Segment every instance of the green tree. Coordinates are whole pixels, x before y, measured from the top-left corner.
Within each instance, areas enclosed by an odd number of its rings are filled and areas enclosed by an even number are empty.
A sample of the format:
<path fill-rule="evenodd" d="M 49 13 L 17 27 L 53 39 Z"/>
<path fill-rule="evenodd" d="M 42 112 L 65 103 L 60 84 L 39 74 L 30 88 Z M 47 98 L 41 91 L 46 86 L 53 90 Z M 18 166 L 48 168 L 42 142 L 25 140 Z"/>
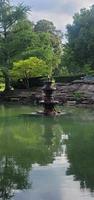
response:
<path fill-rule="evenodd" d="M 84 66 L 88 65 L 89 67 L 89 69 L 94 69 L 94 58 L 93 54 L 94 50 L 94 5 L 89 9 L 82 9 L 81 8 L 80 13 L 75 14 L 73 18 L 73 24 L 71 25 L 67 25 L 67 39 L 68 41 L 66 45 L 65 44 L 65 48 L 62 59 L 63 63 L 67 65 L 68 69 L 70 70 L 70 69 L 75 72 L 85 72 L 86 67 Z"/>
<path fill-rule="evenodd" d="M 63 52 L 60 65 L 59 66 L 59 70 L 61 70 L 62 71 L 62 75 L 63 75 L 63 68 L 66 68 L 67 72 L 68 72 L 67 75 L 69 74 L 73 75 L 71 74 L 76 74 L 80 72 L 80 67 L 77 62 L 75 58 L 74 51 L 73 52 L 72 48 L 70 48 L 68 44 L 65 44 L 63 50 Z"/>
<path fill-rule="evenodd" d="M 18 30 L 15 30 L 14 26 L 15 24 L 17 28 L 17 24 L 20 19 L 22 24 L 26 19 L 26 15 L 29 9 L 22 4 L 21 4 L 18 6 L 11 6 L 8 0 L 0 0 L 0 64 L 3 74 L 3 75 L 5 79 L 5 89 L 6 91 L 10 90 L 10 85 L 9 70 L 10 66 L 11 68 L 11 63 L 14 56 L 19 50 L 20 49 L 22 50 L 24 47 L 24 43 L 22 49 L 21 43 L 23 43 L 23 39 L 22 37 L 22 41 L 18 34 Z M 24 32 L 21 36 L 23 36 Z"/>
<path fill-rule="evenodd" d="M 46 20 L 40 20 L 35 26 L 33 23 L 32 29 L 30 35 L 31 39 L 27 48 L 23 52 L 18 55 L 20 56 L 18 56 L 20 60 L 23 59 L 28 59 L 30 57 L 36 57 L 45 61 L 47 65 L 49 65 L 50 70 L 51 72 L 51 76 L 54 72 L 56 67 L 57 69 L 61 59 L 62 45 L 62 34 L 59 30 L 58 32 L 56 28 L 53 24 L 53 23 Z"/>
<path fill-rule="evenodd" d="M 53 23 L 46 20 L 41 20 L 37 22 L 37 23 L 34 27 L 34 31 L 32 33 L 31 47 L 30 45 L 25 52 L 20 55 L 24 58 L 22 59 L 26 59 L 32 56 L 38 57 L 39 59 L 43 59 L 49 66 L 52 72 L 51 74 L 53 74 L 55 70 L 55 68 L 58 68 L 59 62 L 60 64 L 62 49 L 62 34 L 59 30 L 58 32 L 56 28 L 53 24 Z"/>
<path fill-rule="evenodd" d="M 53 22 L 43 19 L 44 20 L 39 20 L 35 26 L 34 29 L 35 32 L 46 32 L 55 33 L 56 32 L 56 28 L 53 23 Z"/>
<path fill-rule="evenodd" d="M 41 60 L 43 59 L 39 59 L 36 57 L 30 57 L 30 58 L 23 60 L 21 60 L 17 62 L 15 62 L 11 71 L 12 78 L 13 77 L 17 79 L 25 79 L 26 81 L 26 85 L 27 89 L 29 87 L 29 83 L 28 80 L 30 77 L 45 76 L 49 75 L 50 74 L 50 70 L 49 66 L 46 65 L 45 61 Z"/>
<path fill-rule="evenodd" d="M 22 52 L 22 54 L 20 56 L 21 60 L 22 58 L 25 59 L 26 59 L 32 56 L 35 57 L 40 58 L 38 59 L 43 59 L 47 64 L 48 65 L 50 66 L 51 62 L 53 58 L 53 50 L 51 44 L 50 37 L 49 33 L 42 32 L 40 33 L 33 32 L 31 33 L 32 35 L 32 39 L 30 44 L 26 50 L 27 51 Z"/>

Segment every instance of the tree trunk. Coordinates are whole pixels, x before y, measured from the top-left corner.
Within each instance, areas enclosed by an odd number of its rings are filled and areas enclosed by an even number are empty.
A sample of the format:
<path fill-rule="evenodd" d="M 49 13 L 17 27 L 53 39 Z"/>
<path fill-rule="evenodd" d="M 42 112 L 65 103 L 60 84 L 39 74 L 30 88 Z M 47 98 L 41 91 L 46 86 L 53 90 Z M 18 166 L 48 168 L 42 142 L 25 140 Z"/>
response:
<path fill-rule="evenodd" d="M 29 81 L 27 77 L 25 79 L 24 77 L 24 82 L 26 89 L 29 89 Z"/>

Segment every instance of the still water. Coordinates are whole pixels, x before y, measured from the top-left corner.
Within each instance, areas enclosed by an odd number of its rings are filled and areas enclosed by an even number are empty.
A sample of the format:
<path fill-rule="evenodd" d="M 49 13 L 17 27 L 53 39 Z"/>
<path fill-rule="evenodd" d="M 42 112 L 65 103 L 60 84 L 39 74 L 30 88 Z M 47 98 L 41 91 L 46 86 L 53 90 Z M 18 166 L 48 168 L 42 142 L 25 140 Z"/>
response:
<path fill-rule="evenodd" d="M 29 113 L 38 109 L 27 106 L 0 106 L 0 199 L 4 200 L 8 199 L 15 200 L 71 200 L 75 199 L 78 200 L 94 200 L 94 111 L 89 109 L 67 108 L 63 108 L 66 113 L 65 115 L 57 117 L 32 117 L 23 114 Z"/>

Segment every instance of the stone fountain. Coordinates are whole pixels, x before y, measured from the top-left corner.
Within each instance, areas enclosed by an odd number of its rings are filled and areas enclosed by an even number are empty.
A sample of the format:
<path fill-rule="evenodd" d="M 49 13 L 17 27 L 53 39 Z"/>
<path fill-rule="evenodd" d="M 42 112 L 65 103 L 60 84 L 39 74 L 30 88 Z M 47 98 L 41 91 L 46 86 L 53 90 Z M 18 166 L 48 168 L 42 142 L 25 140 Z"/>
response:
<path fill-rule="evenodd" d="M 54 99 L 54 92 L 56 89 L 56 87 L 52 84 L 52 80 L 48 79 L 45 84 L 42 90 L 43 90 L 43 100 L 42 100 L 39 102 L 42 106 L 43 104 L 43 111 L 39 111 L 26 114 L 24 115 L 27 116 L 59 116 L 67 113 L 64 112 L 61 112 L 56 110 L 55 107 L 56 104 L 59 104 L 59 102 L 55 100 Z"/>
<path fill-rule="evenodd" d="M 40 102 L 41 105 L 42 103 L 44 110 L 43 112 L 40 112 L 45 115 L 56 115 L 57 113 L 55 109 L 55 105 L 60 102 L 54 100 L 54 98 L 53 94 L 56 89 L 56 87 L 52 85 L 52 82 L 49 78 L 47 82 L 46 80 L 45 86 L 43 88 L 44 95 L 44 99 L 41 101 Z"/>

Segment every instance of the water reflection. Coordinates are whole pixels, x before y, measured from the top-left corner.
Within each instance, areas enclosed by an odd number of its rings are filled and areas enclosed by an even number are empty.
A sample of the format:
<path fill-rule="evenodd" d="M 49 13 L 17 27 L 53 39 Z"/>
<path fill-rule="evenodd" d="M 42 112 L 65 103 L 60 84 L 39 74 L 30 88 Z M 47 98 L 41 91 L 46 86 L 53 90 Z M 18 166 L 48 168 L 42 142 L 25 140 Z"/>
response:
<path fill-rule="evenodd" d="M 32 168 L 32 164 L 37 163 L 41 165 L 46 165 L 50 163 L 52 163 L 55 158 L 55 155 L 58 154 L 62 153 L 62 147 L 61 149 L 62 143 L 61 138 L 62 134 L 63 133 L 59 132 L 59 127 L 54 120 L 35 120 L 37 119 L 21 118 L 10 118 L 9 116 L 8 120 L 6 117 L 5 119 L 0 121 L 0 196 L 3 200 L 10 199 L 14 195 L 16 190 L 19 190 L 28 189 L 32 187 L 32 183 L 29 179 L 29 172 L 30 172 Z"/>
<path fill-rule="evenodd" d="M 37 163 L 41 166 L 46 166 L 51 163 L 55 160 L 56 156 L 59 156 L 59 160 L 62 155 L 63 148 L 62 144 L 66 145 L 65 152 L 69 163 L 69 167 L 65 169 L 67 175 L 63 174 L 63 179 L 61 175 L 63 170 L 63 163 L 61 158 L 61 168 L 58 167 L 58 171 L 61 169 L 60 174 L 61 179 L 59 179 L 61 186 L 66 176 L 73 175 L 75 181 L 79 181 L 81 189 L 89 188 L 92 193 L 94 190 L 94 143 L 93 145 L 94 137 L 94 125 L 92 120 L 87 121 L 87 111 L 83 119 L 79 118 L 82 116 L 82 112 L 80 110 L 80 114 L 75 111 L 74 115 L 59 117 L 61 118 L 35 118 L 20 116 L 22 117 L 15 117 L 15 113 L 12 115 L 10 110 L 7 118 L 7 114 L 3 109 L 3 114 L 0 118 L 0 197 L 4 200 L 11 199 L 17 190 L 24 190 L 32 187 L 33 182 L 30 176 L 32 172 L 32 166 Z M 58 187 L 58 182 L 55 182 L 56 186 Z M 65 186 L 68 188 L 68 185 Z"/>
<path fill-rule="evenodd" d="M 82 189 L 87 188 L 92 192 L 94 191 L 94 127 L 93 123 L 90 122 L 90 123 L 83 121 L 85 122 L 76 122 L 69 126 L 71 131 L 68 135 L 68 139 L 66 144 L 67 146 L 67 155 L 70 165 L 68 169 L 67 170 L 67 175 L 73 175 L 75 181 L 80 181 L 80 186 Z"/>
<path fill-rule="evenodd" d="M 4 199 L 2 200 L 9 199 L 14 195 L 14 190 L 21 189 L 26 189 L 30 187 L 30 183 L 29 185 L 27 178 L 28 174 L 28 169 L 24 168 L 26 167 L 20 166 L 16 164 L 16 158 L 15 160 L 12 156 L 11 158 L 7 156 L 4 156 L 0 158 L 0 198 Z"/>

